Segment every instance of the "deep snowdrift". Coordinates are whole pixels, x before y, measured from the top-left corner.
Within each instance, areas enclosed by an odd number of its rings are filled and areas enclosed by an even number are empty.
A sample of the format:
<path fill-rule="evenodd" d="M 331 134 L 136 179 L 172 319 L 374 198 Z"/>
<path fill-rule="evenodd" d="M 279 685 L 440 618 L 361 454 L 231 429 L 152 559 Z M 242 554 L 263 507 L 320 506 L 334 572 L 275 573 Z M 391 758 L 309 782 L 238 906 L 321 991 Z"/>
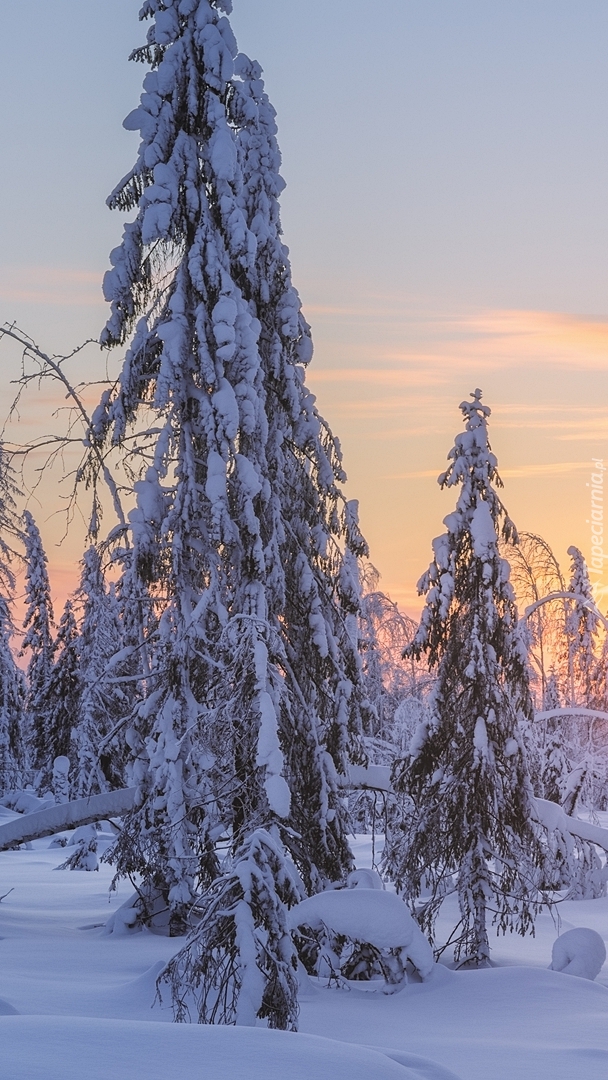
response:
<path fill-rule="evenodd" d="M 216 1027 L 63 1017 L 0 1017 L 0 1075 L 3 1080 L 138 1080 L 165 1080 L 172 1077 L 187 1077 L 191 1080 L 322 1080 L 422 1080 L 422 1073 L 404 1067 L 378 1052 L 313 1036 L 270 1031 L 262 1029 Z"/>
<path fill-rule="evenodd" d="M 445 1068 L 463 1080 L 601 1080 L 608 1076 L 608 972 L 606 965 L 595 982 L 548 970 L 554 938 L 574 926 L 589 926 L 608 939 L 608 899 L 560 904 L 561 924 L 558 929 L 548 914 L 538 918 L 536 939 L 499 938 L 492 953 L 500 967 L 478 972 L 455 972 L 439 965 L 425 982 L 412 982 L 394 996 L 386 996 L 368 984 L 351 984 L 351 990 L 329 990 L 309 979 L 301 998 L 300 1032 L 333 1040 L 320 1042 L 262 1029 L 206 1029 L 196 1025 L 172 1025 L 170 1009 L 154 1005 L 156 975 L 181 942 L 144 932 L 123 937 L 103 936 L 101 923 L 133 892 L 128 882 L 109 897 L 110 867 L 89 874 L 56 870 L 66 853 L 43 839 L 27 850 L 0 853 L 0 895 L 12 890 L 0 903 L 0 1080 L 136 1080 L 185 1075 L 206 1080 L 310 1080 L 390 1080 L 447 1080 Z M 389 1048 L 398 1060 L 368 1056 L 361 1047 Z M 355 847 L 360 866 L 369 849 L 366 838 Z M 21 1015 L 5 1015 L 7 1005 Z M 100 848 L 111 838 L 100 836 Z"/>

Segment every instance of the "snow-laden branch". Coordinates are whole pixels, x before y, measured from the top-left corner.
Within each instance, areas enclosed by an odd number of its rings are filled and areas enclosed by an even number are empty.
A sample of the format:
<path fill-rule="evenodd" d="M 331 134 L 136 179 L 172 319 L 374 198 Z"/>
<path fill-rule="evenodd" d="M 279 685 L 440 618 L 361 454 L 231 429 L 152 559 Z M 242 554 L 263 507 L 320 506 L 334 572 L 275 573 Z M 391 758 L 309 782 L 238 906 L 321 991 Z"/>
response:
<path fill-rule="evenodd" d="M 573 705 L 568 707 L 562 707 L 544 711 L 535 712 L 534 719 L 539 721 L 568 716 L 585 717 L 596 719 L 608 720 L 608 712 Z"/>
<path fill-rule="evenodd" d="M 127 788 L 97 795 L 54 806 L 18 817 L 0 826 L 0 852 L 19 844 L 112 817 L 124 816 L 133 807 L 136 788 Z"/>
<path fill-rule="evenodd" d="M 524 609 L 523 618 L 528 619 L 537 610 L 545 604 L 560 599 L 567 599 L 576 601 L 579 606 L 584 607 L 593 612 L 593 613 L 608 631 L 608 620 L 599 610 L 596 604 L 589 598 L 579 594 L 566 591 L 558 591 L 546 595 Z"/>
<path fill-rule="evenodd" d="M 559 830 L 599 846 L 608 853 L 608 830 L 567 815 L 559 804 L 546 800 L 536 798 L 534 802 L 539 822 L 550 831 Z M 350 765 L 348 776 L 340 777 L 341 787 L 353 789 L 369 789 L 392 793 L 390 766 L 375 765 L 366 766 Z"/>
<path fill-rule="evenodd" d="M 15 845 L 111 817 L 121 817 L 133 808 L 136 788 L 127 788 L 77 800 L 18 817 L 0 827 L 0 852 Z M 608 852 L 608 830 L 568 816 L 559 805 L 550 801 L 536 798 L 535 803 L 539 822 L 551 831 L 558 829 L 597 845 Z M 351 765 L 348 776 L 340 776 L 340 783 L 343 788 L 376 790 L 388 793 L 392 792 L 390 767 L 378 765 L 363 766 Z"/>
<path fill-rule="evenodd" d="M 559 804 L 546 800 L 536 798 L 535 802 L 539 821 L 550 832 L 558 830 L 572 835 L 596 845 L 608 853 L 608 830 L 584 821 L 570 817 L 565 812 Z"/>

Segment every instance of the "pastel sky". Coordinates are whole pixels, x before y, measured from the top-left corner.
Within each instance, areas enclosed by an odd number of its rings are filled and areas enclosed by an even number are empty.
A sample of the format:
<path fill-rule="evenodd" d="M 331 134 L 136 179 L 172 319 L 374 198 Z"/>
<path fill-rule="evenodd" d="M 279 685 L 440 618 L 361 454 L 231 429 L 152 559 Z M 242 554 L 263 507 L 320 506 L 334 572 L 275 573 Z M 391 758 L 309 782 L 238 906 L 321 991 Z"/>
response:
<path fill-rule="evenodd" d="M 608 6 L 604 0 L 508 0 L 384 0 L 234 0 L 233 25 L 241 48 L 261 61 L 278 118 L 287 187 L 282 205 L 285 237 L 317 349 L 308 376 L 322 411 L 342 441 L 351 497 L 359 497 L 362 523 L 385 590 L 414 614 L 419 608 L 414 585 L 430 558 L 430 542 L 453 505 L 453 494 L 440 492 L 435 481 L 461 423 L 457 404 L 479 385 L 492 409 L 491 436 L 505 483 L 504 500 L 519 529 L 541 533 L 566 567 L 572 542 L 591 556 L 589 526 L 591 458 L 608 458 L 608 65 Z M 144 69 L 126 60 L 146 31 L 137 22 L 138 0 L 2 0 L 3 62 L 0 71 L 0 321 L 16 319 L 47 350 L 66 351 L 85 337 L 97 337 L 105 316 L 99 289 L 109 250 L 120 241 L 121 217 L 106 210 L 105 197 L 133 162 L 138 137 L 121 129 L 122 118 L 137 104 Z M 47 540 L 57 594 L 64 594 L 74 580 L 80 533 L 57 545 L 64 526 L 56 515 L 57 475 L 43 478 L 31 505 Z M 48 429 L 53 398 L 34 394 L 22 404 L 20 429 L 13 425 L 11 437 Z M 98 350 L 90 346 L 72 368 L 83 379 L 102 371 Z M 16 351 L 1 345 L 3 394 L 19 366 Z M 608 587 L 608 570 L 595 578 Z"/>

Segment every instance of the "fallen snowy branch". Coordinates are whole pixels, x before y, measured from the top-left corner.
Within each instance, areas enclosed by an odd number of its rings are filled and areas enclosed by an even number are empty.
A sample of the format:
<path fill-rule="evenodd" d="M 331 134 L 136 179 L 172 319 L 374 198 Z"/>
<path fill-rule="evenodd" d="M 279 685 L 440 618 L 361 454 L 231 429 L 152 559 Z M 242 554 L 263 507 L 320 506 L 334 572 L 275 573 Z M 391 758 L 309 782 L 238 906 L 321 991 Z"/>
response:
<path fill-rule="evenodd" d="M 16 818 L 0 826 L 0 852 L 19 844 L 114 816 L 119 817 L 127 813 L 133 806 L 136 789 L 128 788 L 80 799 L 67 803 L 60 804 Z"/>
<path fill-rule="evenodd" d="M 601 847 L 604 851 L 608 852 L 608 830 L 584 821 L 568 816 L 557 803 L 537 798 L 535 801 L 539 820 L 549 831 L 558 830 L 569 833 L 579 838 Z"/>
<path fill-rule="evenodd" d="M 539 721 L 568 716 L 575 717 L 583 717 L 587 718 L 608 720 L 608 712 L 575 706 L 568 706 L 570 707 L 557 708 L 545 711 L 536 712 L 534 716 L 534 721 Z"/>
<path fill-rule="evenodd" d="M 550 831 L 560 830 L 596 845 L 608 852 L 608 830 L 573 817 L 566 814 L 561 806 L 553 802 L 537 798 L 535 802 L 540 823 Z M 343 787 L 358 789 L 368 789 L 391 792 L 391 767 L 375 765 L 366 766 L 350 765 L 348 776 L 339 778 Z"/>

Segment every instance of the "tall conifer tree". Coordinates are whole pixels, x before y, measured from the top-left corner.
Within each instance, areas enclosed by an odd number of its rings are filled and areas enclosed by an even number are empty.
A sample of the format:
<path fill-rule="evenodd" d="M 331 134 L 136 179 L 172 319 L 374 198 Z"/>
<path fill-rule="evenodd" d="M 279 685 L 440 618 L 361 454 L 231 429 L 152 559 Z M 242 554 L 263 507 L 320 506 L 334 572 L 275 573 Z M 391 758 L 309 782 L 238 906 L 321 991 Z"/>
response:
<path fill-rule="evenodd" d="M 359 749 L 361 694 L 357 640 L 358 582 L 355 557 L 365 552 L 354 504 L 345 503 L 340 448 L 316 408 L 303 377 L 313 349 L 281 238 L 278 197 L 283 187 L 274 113 L 264 92 L 260 66 L 239 53 L 228 21 L 229 0 L 148 0 L 140 14 L 153 19 L 146 46 L 132 55 L 151 64 L 139 108 L 124 123 L 143 134 L 137 164 L 110 198 L 110 206 L 137 211 L 112 259 L 104 290 L 113 307 L 103 340 L 109 345 L 123 342 L 136 325 L 116 395 L 105 398 L 95 416 L 94 437 L 121 445 L 145 408 L 153 410 L 157 435 L 148 440 L 148 464 L 136 484 L 137 506 L 131 516 L 134 565 L 161 613 L 146 698 L 126 736 L 138 753 L 132 770 L 139 789 L 138 807 L 126 824 L 117 849 L 119 871 L 138 870 L 166 895 L 177 920 L 203 884 L 218 874 L 213 839 L 228 828 L 234 852 L 247 850 L 247 839 L 257 828 L 279 831 L 311 890 L 342 877 L 353 866 L 336 776 Z"/>
<path fill-rule="evenodd" d="M 429 714 L 413 737 L 408 757 L 394 770 L 395 789 L 411 799 L 411 813 L 402 839 L 389 850 L 389 863 L 400 891 L 412 899 L 421 895 L 423 879 L 432 892 L 422 917 L 431 932 L 435 915 L 455 875 L 461 922 L 454 934 L 456 957 L 481 966 L 489 961 L 488 914 L 500 929 L 524 933 L 531 927 L 537 899 L 536 878 L 543 856 L 534 827 L 533 797 L 525 760 L 519 723 L 532 718 L 533 708 L 529 690 L 525 648 L 520 637 L 508 563 L 499 555 L 499 539 L 516 543 L 516 532 L 495 490 L 501 483 L 486 431 L 490 409 L 481 403 L 481 391 L 476 390 L 471 401 L 460 404 L 467 427 L 456 439 L 447 471 L 439 477 L 440 487 L 459 488 L 456 510 L 443 519 L 448 531 L 433 541 L 434 559 L 418 586 L 426 601 L 417 635 L 407 652 L 415 656 L 425 654 L 437 678 L 431 694 Z"/>

